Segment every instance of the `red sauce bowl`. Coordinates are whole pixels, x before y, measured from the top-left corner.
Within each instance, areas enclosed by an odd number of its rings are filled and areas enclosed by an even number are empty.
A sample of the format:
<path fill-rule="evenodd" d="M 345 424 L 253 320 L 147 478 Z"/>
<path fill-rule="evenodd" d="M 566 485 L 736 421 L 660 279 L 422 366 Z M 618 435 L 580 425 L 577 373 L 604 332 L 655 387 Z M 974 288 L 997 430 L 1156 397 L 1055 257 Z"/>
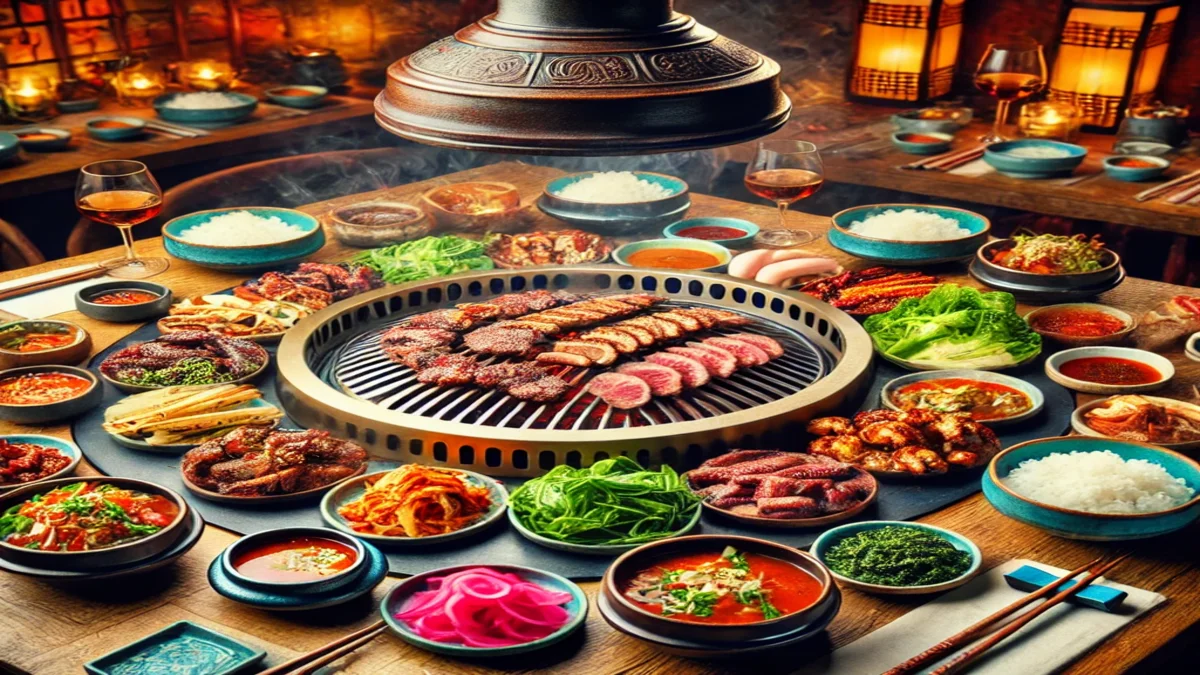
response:
<path fill-rule="evenodd" d="M 264 531 L 245 536 L 228 546 L 221 555 L 221 564 L 225 573 L 232 579 L 243 585 L 283 593 L 303 592 L 307 593 L 331 591 L 359 578 L 367 565 L 367 552 L 361 541 L 350 535 L 332 529 L 313 527 L 292 527 Z M 267 580 L 241 573 L 238 569 L 247 559 L 267 548 L 297 539 L 329 540 L 355 553 L 352 563 L 337 573 L 317 579 L 291 582 Z"/>
<path fill-rule="evenodd" d="M 1137 327 L 1138 321 L 1133 315 L 1118 309 L 1095 303 L 1068 303 L 1042 307 L 1026 314 L 1025 318 L 1032 329 L 1054 345 L 1067 348 L 1124 344 Z M 1115 326 L 1116 330 L 1106 330 Z"/>
<path fill-rule="evenodd" d="M 1063 386 L 1078 392 L 1097 394 L 1125 394 L 1150 391 L 1160 388 L 1173 378 L 1175 370 L 1171 361 L 1162 356 L 1145 350 L 1117 347 L 1082 347 L 1062 351 L 1050 356 L 1045 363 L 1045 372 L 1050 379 Z M 1149 373 L 1151 368 L 1159 374 L 1158 379 L 1142 378 L 1135 381 L 1105 380 L 1099 377 L 1090 377 L 1094 373 L 1119 375 L 1144 372 Z M 1088 379 L 1082 379 L 1079 373 L 1088 373 Z M 1087 367 L 1083 367 L 1085 359 Z"/>

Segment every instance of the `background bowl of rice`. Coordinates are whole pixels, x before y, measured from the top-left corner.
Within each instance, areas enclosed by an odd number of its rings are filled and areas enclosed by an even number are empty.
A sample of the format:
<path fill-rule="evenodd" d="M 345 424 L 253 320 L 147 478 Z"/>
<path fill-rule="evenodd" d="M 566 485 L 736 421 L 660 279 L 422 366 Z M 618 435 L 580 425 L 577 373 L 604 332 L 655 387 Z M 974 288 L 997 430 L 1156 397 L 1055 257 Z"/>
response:
<path fill-rule="evenodd" d="M 987 239 L 991 225 L 989 220 L 980 214 L 963 209 L 941 206 L 893 203 L 860 206 L 843 210 L 832 216 L 832 227 L 829 233 L 830 244 L 846 253 L 869 261 L 898 266 L 913 266 L 969 259 Z M 915 238 L 920 227 L 915 221 L 914 215 L 931 214 L 956 221 L 959 228 L 968 230 L 969 234 L 943 238 L 921 239 Z M 851 230 L 853 224 L 874 217 L 886 218 L 895 222 L 886 238 L 865 235 Z M 916 210 L 919 214 L 904 213 Z"/>
<path fill-rule="evenodd" d="M 325 244 L 325 236 L 319 221 L 311 215 L 291 209 L 272 207 L 235 207 L 194 212 L 168 221 L 162 229 L 164 247 L 171 256 L 208 268 L 236 272 L 275 267 L 302 260 L 319 250 Z M 217 216 L 243 211 L 259 218 L 277 218 L 303 231 L 295 237 L 270 243 L 251 243 L 238 239 L 202 243 L 185 238 L 184 232 Z M 248 219 L 247 227 L 254 227 L 254 219 Z"/>
<path fill-rule="evenodd" d="M 684 218 L 691 205 L 688 184 L 681 179 L 663 174 L 641 171 L 631 171 L 636 178 L 661 187 L 668 194 L 651 200 L 615 201 L 591 201 L 563 196 L 563 191 L 571 185 L 592 177 L 598 172 L 587 172 L 568 175 L 547 182 L 537 206 L 546 214 L 584 230 L 610 236 L 623 236 L 650 230 L 657 230 Z M 603 198 L 617 200 L 619 190 L 613 189 Z M 602 185 L 596 190 L 606 190 Z"/>
<path fill-rule="evenodd" d="M 238 122 L 250 117 L 258 106 L 258 99 L 251 95 L 233 92 L 224 92 L 223 96 L 229 101 L 230 105 L 222 107 L 175 107 L 170 105 L 177 97 L 192 97 L 192 100 L 198 100 L 195 93 L 172 93 L 156 97 L 153 101 L 153 105 L 159 117 L 165 120 L 198 126 L 212 125 L 221 126 Z"/>
<path fill-rule="evenodd" d="M 1070 436 L 1034 440 L 1012 446 L 994 457 L 982 479 L 983 493 L 990 503 L 1004 515 L 1065 538 L 1098 541 L 1119 541 L 1154 537 L 1182 529 L 1200 518 L 1200 464 L 1182 454 L 1151 444 L 1081 436 Z M 1053 453 L 1094 452 L 1109 450 L 1126 460 L 1136 459 L 1147 460 L 1161 466 L 1173 477 L 1183 479 L 1186 485 L 1196 491 L 1188 501 L 1173 508 L 1145 513 L 1098 513 L 1061 507 L 1036 501 L 1017 492 L 1004 482 L 1010 473 L 1024 461 L 1042 459 Z M 1069 491 L 1098 486 L 1086 484 L 1083 475 L 1063 475 L 1057 478 L 1053 487 L 1066 497 L 1072 497 Z"/>

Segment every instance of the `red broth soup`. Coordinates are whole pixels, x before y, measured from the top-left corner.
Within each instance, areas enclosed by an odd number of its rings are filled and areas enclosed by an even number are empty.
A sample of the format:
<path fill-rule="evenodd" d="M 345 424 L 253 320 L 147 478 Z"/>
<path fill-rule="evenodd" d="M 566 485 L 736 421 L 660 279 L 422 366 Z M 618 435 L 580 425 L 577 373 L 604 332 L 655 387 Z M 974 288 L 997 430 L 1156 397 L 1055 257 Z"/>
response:
<path fill-rule="evenodd" d="M 358 558 L 357 552 L 348 545 L 330 539 L 315 537 L 296 537 L 278 541 L 262 543 L 239 556 L 233 561 L 233 568 L 244 576 L 260 581 L 274 583 L 300 583 L 320 580 L 340 573 L 351 567 Z"/>
<path fill-rule="evenodd" d="M 739 238 L 747 235 L 746 231 L 736 228 L 720 226 L 694 226 L 679 230 L 676 234 L 682 237 L 705 240 L 723 240 Z"/>
<path fill-rule="evenodd" d="M 1150 365 L 1129 359 L 1114 357 L 1085 357 L 1067 361 L 1059 366 L 1059 371 L 1067 377 L 1083 381 L 1111 385 L 1137 385 L 1157 382 L 1162 379 L 1162 374 Z"/>

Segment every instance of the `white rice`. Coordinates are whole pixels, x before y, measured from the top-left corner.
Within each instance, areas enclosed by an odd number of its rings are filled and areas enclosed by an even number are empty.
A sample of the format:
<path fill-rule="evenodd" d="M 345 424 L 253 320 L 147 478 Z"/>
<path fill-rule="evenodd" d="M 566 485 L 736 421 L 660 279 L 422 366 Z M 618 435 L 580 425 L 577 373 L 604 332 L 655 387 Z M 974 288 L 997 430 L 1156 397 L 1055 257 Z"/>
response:
<path fill-rule="evenodd" d="M 276 216 L 262 217 L 245 210 L 239 210 L 216 215 L 204 222 L 181 231 L 180 238 L 190 242 L 211 246 L 235 247 L 271 244 L 298 238 L 306 234 L 304 229 L 287 223 Z"/>
<path fill-rule="evenodd" d="M 914 209 L 905 209 L 900 211 L 889 209 L 881 213 L 870 216 L 860 221 L 852 221 L 848 228 L 850 232 L 865 237 L 883 239 L 909 241 L 935 241 L 965 238 L 973 234 L 969 229 L 961 227 L 956 219 L 941 216 L 933 212 Z"/>
<path fill-rule="evenodd" d="M 1070 152 L 1064 149 L 1050 146 L 1019 146 L 1004 152 L 1007 155 L 1020 158 L 1061 158 L 1070 156 Z"/>
<path fill-rule="evenodd" d="M 561 198 L 592 203 L 612 204 L 651 201 L 669 197 L 676 192 L 651 181 L 640 178 L 631 171 L 608 171 L 596 173 L 567 185 L 556 193 Z"/>
<path fill-rule="evenodd" d="M 1023 461 L 1003 479 L 1006 486 L 1025 497 L 1046 504 L 1072 510 L 1110 514 L 1134 514 L 1160 512 L 1184 504 L 1194 496 L 1195 490 L 1187 486 L 1184 479 L 1172 476 L 1161 465 L 1147 460 L 1135 459 L 1125 460 L 1111 450 L 1087 452 L 1052 453 L 1041 459 Z"/>
<path fill-rule="evenodd" d="M 236 97 L 220 92 L 196 92 L 179 94 L 167 100 L 163 107 L 173 109 L 194 110 L 219 109 L 236 107 L 246 105 L 246 101 Z"/>

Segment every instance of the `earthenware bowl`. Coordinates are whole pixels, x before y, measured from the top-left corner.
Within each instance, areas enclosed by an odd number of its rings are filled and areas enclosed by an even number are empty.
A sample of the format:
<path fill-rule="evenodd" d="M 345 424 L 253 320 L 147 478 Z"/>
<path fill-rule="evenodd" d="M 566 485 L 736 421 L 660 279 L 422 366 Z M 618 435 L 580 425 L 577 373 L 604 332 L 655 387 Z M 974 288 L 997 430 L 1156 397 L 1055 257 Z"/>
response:
<path fill-rule="evenodd" d="M 129 675 L 133 673 L 168 672 L 176 665 L 212 675 L 231 675 L 247 671 L 265 658 L 266 652 L 186 620 L 182 620 L 85 663 L 84 668 L 89 675 Z M 178 664 L 174 660 L 180 652 L 191 655 L 188 664 Z"/>
<path fill-rule="evenodd" d="M 1088 153 L 1085 147 L 1073 144 L 1050 140 L 1034 139 L 1022 139 L 995 143 L 986 147 L 983 154 L 984 161 L 1002 174 L 1016 178 L 1047 178 L 1070 174 L 1081 163 Z M 1022 148 L 1049 148 L 1066 153 L 1060 157 L 1028 157 L 1014 156 L 1010 152 Z"/>
<path fill-rule="evenodd" d="M 130 478 L 98 476 L 90 480 L 153 495 L 161 495 L 176 505 L 180 511 L 174 521 L 153 534 L 127 543 L 86 551 L 46 551 L 23 548 L 0 542 L 0 557 L 18 565 L 51 570 L 85 571 L 97 568 L 132 565 L 166 551 L 183 536 L 191 519 L 187 502 L 176 492 L 160 485 Z M 36 495 L 43 495 L 56 488 L 81 482 L 81 478 L 67 477 L 44 481 L 18 488 L 0 496 L 0 514 Z"/>
<path fill-rule="evenodd" d="M 266 90 L 264 93 L 270 102 L 289 107 L 304 109 L 318 107 L 328 93 L 328 88 L 312 85 L 286 85 Z M 284 92 L 290 90 L 305 90 L 308 95 L 290 95 Z"/>
<path fill-rule="evenodd" d="M 35 373 L 48 372 L 64 373 L 83 378 L 91 382 L 91 386 L 78 396 L 50 404 L 0 404 L 0 420 L 23 424 L 43 424 L 62 420 L 79 415 L 98 405 L 103 397 L 103 389 L 97 376 L 87 369 L 61 365 L 40 365 L 16 368 L 0 371 L 0 380 L 12 377 Z"/>
<path fill-rule="evenodd" d="M 431 218 L 439 231 L 460 232 L 483 234 L 490 232 L 517 232 L 525 230 L 533 218 L 532 205 L 522 205 L 519 189 L 511 183 L 491 181 L 475 181 L 440 186 L 423 193 L 421 197 L 422 207 Z M 483 197 L 488 200 L 491 210 L 471 212 Z"/>
<path fill-rule="evenodd" d="M 71 131 L 50 127 L 28 127 L 14 131 L 20 140 L 21 146 L 27 150 L 40 152 L 61 150 L 67 147 L 72 136 Z M 56 137 L 53 139 L 38 140 L 24 138 L 23 135 L 33 133 L 46 134 Z"/>
<path fill-rule="evenodd" d="M 1055 382 L 1069 389 L 1085 393 L 1110 395 L 1138 393 L 1159 389 L 1172 379 L 1176 371 L 1170 360 L 1152 352 L 1131 348 L 1098 346 L 1100 347 L 1081 347 L 1062 351 L 1052 355 L 1046 359 L 1044 368 L 1048 377 Z M 1105 357 L 1129 359 L 1148 365 L 1160 373 L 1161 379 L 1151 383 L 1125 385 L 1090 382 L 1073 378 L 1063 374 L 1060 369 L 1063 364 L 1076 359 L 1089 357 Z"/>
<path fill-rule="evenodd" d="M 1101 407 L 1113 397 L 1096 400 L 1080 406 L 1073 411 L 1071 418 L 1071 428 L 1080 435 L 1102 438 L 1112 438 L 1089 426 L 1086 421 L 1086 414 L 1092 410 Z M 1200 416 L 1200 406 L 1185 401 L 1146 395 L 1139 395 L 1149 401 L 1161 405 L 1170 405 L 1185 408 L 1191 411 L 1193 415 Z M 1171 442 L 1160 442 L 1153 445 L 1178 451 L 1187 451 L 1200 449 L 1200 439 L 1191 441 L 1170 443 Z"/>
<path fill-rule="evenodd" d="M 166 314 L 170 308 L 173 298 L 171 290 L 162 284 L 145 281 L 130 280 L 103 282 L 84 287 L 75 294 L 75 306 L 78 311 L 91 318 L 111 322 L 135 322 Z M 156 298 L 140 303 L 124 305 L 111 305 L 92 302 L 94 298 L 119 290 L 138 290 L 157 294 Z"/>
<path fill-rule="evenodd" d="M 344 244 L 364 248 L 372 248 L 421 238 L 430 234 L 435 224 L 421 208 L 398 202 L 364 202 L 334 209 L 329 213 L 329 226 L 335 238 Z"/>
<path fill-rule="evenodd" d="M 17 157 L 20 153 L 20 140 L 15 134 L 0 131 L 0 162 L 6 161 L 12 158 Z"/>
<path fill-rule="evenodd" d="M 942 153 L 949 150 L 954 137 L 952 133 L 900 131 L 891 135 L 892 143 L 903 152 L 916 155 L 932 155 Z M 923 136 L 936 139 L 932 141 L 915 139 L 919 136 Z"/>
<path fill-rule="evenodd" d="M 208 567 L 208 581 L 213 590 L 227 599 L 256 608 L 274 611 L 303 611 L 325 608 L 346 603 L 368 594 L 388 575 L 388 558 L 377 548 L 366 542 L 360 542 L 366 554 L 365 566 L 346 585 L 323 591 L 319 590 L 306 592 L 282 592 L 278 590 L 243 585 L 240 581 L 226 574 L 221 556 L 214 558 Z"/>
<path fill-rule="evenodd" d="M 995 508 L 1006 516 L 1065 538 L 1098 541 L 1118 541 L 1155 537 L 1182 529 L 1200 518 L 1200 464 L 1174 451 L 1148 444 L 1083 436 L 1069 436 L 1034 440 L 1012 446 L 994 457 L 983 477 L 982 486 L 984 495 Z M 1035 501 L 1019 494 L 1004 484 L 1004 478 L 1023 461 L 1041 459 L 1052 453 L 1110 451 L 1127 460 L 1138 459 L 1158 463 L 1172 476 L 1183 479 L 1196 493 L 1190 501 L 1169 510 L 1144 514 L 1100 514 L 1063 508 Z"/>
<path fill-rule="evenodd" d="M 1091 346 L 1099 346 L 1116 345 L 1125 342 L 1138 325 L 1137 319 L 1132 315 L 1116 308 L 1094 303 L 1065 303 L 1042 307 L 1028 313 L 1024 317 L 1032 329 L 1053 345 L 1068 348 Z M 1113 334 L 1101 336 L 1073 336 L 1038 328 L 1034 323 L 1039 317 L 1044 318 L 1065 310 L 1087 310 L 1101 312 L 1117 318 L 1124 323 L 1124 328 Z"/>
<path fill-rule="evenodd" d="M 893 401 L 893 394 L 904 387 L 917 382 L 938 379 L 964 379 L 1003 385 L 1020 391 L 1028 397 L 1032 405 L 1030 409 L 1021 413 L 1006 418 L 986 420 L 984 424 L 991 426 L 1011 424 L 1025 420 L 1035 416 L 1041 411 L 1045 403 L 1045 396 L 1039 388 L 1022 379 L 989 371 L 960 369 L 962 370 L 935 370 L 912 373 L 887 381 L 880 391 L 881 404 L 892 410 L 903 410 Z"/>
<path fill-rule="evenodd" d="M 167 121 L 203 127 L 217 127 L 229 125 L 249 118 L 254 112 L 258 104 L 257 98 L 247 94 L 232 92 L 224 92 L 225 95 L 237 100 L 237 104 L 221 108 L 187 109 L 167 107 L 169 102 L 177 97 L 188 96 L 188 93 L 169 93 L 155 98 L 152 103 L 159 117 Z"/>
<path fill-rule="evenodd" d="M 723 227 L 740 230 L 746 234 L 741 236 L 725 239 L 705 239 L 700 241 L 707 241 L 731 248 L 749 247 L 760 230 L 758 225 L 744 219 L 720 217 L 701 217 L 699 218 L 688 218 L 671 224 L 664 228 L 663 233 L 665 238 L 694 239 L 680 234 L 683 230 L 694 227 Z"/>
<path fill-rule="evenodd" d="M 842 251 L 859 258 L 893 266 L 913 266 L 960 260 L 972 256 L 982 243 L 986 241 L 990 230 L 990 221 L 982 215 L 963 209 L 931 205 L 890 203 L 861 206 L 843 210 L 832 216 L 832 227 L 828 233 L 830 244 Z M 883 239 L 863 236 L 850 231 L 851 224 L 882 213 L 889 210 L 902 211 L 907 209 L 934 213 L 940 216 L 956 220 L 961 227 L 970 231 L 969 235 L 959 238 L 936 241 L 911 241 L 899 239 Z"/>
<path fill-rule="evenodd" d="M 21 352 L 0 348 L 0 369 L 5 369 L 47 364 L 72 365 L 82 362 L 91 353 L 92 341 L 86 330 L 72 322 L 50 319 L 29 319 L 0 324 L 0 335 L 6 336 L 11 331 L 13 336 L 26 331 L 39 332 L 69 333 L 73 340 L 65 346 L 33 352 Z"/>
<path fill-rule="evenodd" d="M 1044 287 L 1060 290 L 1080 290 L 1100 287 L 1123 275 L 1120 258 L 1116 253 L 1108 249 L 1103 249 L 1100 262 L 1101 268 L 1094 271 L 1063 274 L 1040 274 L 1012 269 L 993 262 L 994 255 L 1015 247 L 1016 241 L 1012 239 L 999 239 L 987 243 L 978 248 L 971 266 L 979 265 L 986 273 L 988 278 L 1007 284 L 1032 288 Z"/>
<path fill-rule="evenodd" d="M 831 572 L 814 557 L 798 549 L 757 538 L 722 535 L 697 535 L 653 542 L 639 547 L 622 555 L 608 568 L 601 582 L 601 592 L 617 615 L 637 627 L 668 639 L 679 639 L 715 645 L 776 637 L 804 626 L 822 614 L 834 586 Z M 724 549 L 731 546 L 741 553 L 752 553 L 771 557 L 795 565 L 815 578 L 822 587 L 821 595 L 808 607 L 774 619 L 742 624 L 708 624 L 677 619 L 647 611 L 625 596 L 625 590 L 632 578 L 641 571 L 653 567 L 657 561 L 689 554 L 711 553 L 715 559 L 720 557 Z"/>
<path fill-rule="evenodd" d="M 7 434 L 0 436 L 0 440 L 13 444 L 33 444 L 51 448 L 57 450 L 70 460 L 68 465 L 56 472 L 38 480 L 22 483 L 0 484 L 0 494 L 22 487 L 39 484 L 47 481 L 69 476 L 73 473 L 83 456 L 82 451 L 72 442 L 55 437 L 36 434 Z"/>
<path fill-rule="evenodd" d="M 129 140 L 141 136 L 145 130 L 145 121 L 141 118 L 126 116 L 106 116 L 89 119 L 84 126 L 88 134 L 100 140 L 119 141 Z M 110 122 L 121 122 L 128 126 L 114 127 L 107 127 L 97 126 L 97 123 Z"/>
<path fill-rule="evenodd" d="M 546 184 L 537 206 L 546 214 L 585 230 L 612 236 L 624 236 L 659 228 L 682 219 L 689 209 L 691 204 L 687 182 L 675 177 L 651 172 L 633 171 L 637 177 L 659 185 L 670 191 L 668 196 L 654 200 L 617 203 L 598 203 L 564 198 L 559 193 L 570 184 L 591 176 L 594 172 L 577 173 L 551 180 Z"/>
<path fill-rule="evenodd" d="M 461 474 L 465 482 L 472 486 L 481 486 L 487 488 L 492 501 L 492 506 L 488 513 L 474 523 L 450 533 L 422 537 L 388 536 L 355 531 L 347 520 L 338 513 L 341 507 L 362 497 L 368 484 L 373 484 L 390 472 L 384 471 L 349 479 L 339 484 L 322 498 L 320 506 L 321 515 L 326 524 L 340 531 L 382 547 L 408 547 L 429 546 L 465 538 L 484 532 L 493 525 L 503 520 L 508 500 L 507 490 L 497 481 L 487 476 L 466 470 L 446 469 Z"/>
<path fill-rule="evenodd" d="M 562 606 L 570 615 L 568 622 L 561 628 L 547 637 L 527 643 L 498 648 L 480 648 L 445 642 L 438 642 L 421 637 L 411 630 L 405 622 L 395 618 L 411 595 L 426 589 L 429 577 L 439 577 L 474 568 L 481 565 L 467 565 L 443 568 L 418 574 L 402 581 L 390 589 L 381 602 L 380 611 L 390 630 L 403 641 L 428 651 L 454 657 L 501 657 L 532 652 L 560 642 L 570 636 L 584 624 L 588 608 L 587 596 L 577 584 L 556 574 L 522 566 L 499 564 L 488 564 L 480 561 L 489 568 L 504 573 L 511 573 L 551 591 L 564 592 L 571 595 L 571 600 Z"/>
<path fill-rule="evenodd" d="M 1160 157 L 1145 155 L 1116 155 L 1105 158 L 1102 163 L 1104 171 L 1109 177 L 1119 180 L 1132 182 L 1148 180 L 1159 177 L 1171 164 L 1170 160 Z M 1120 161 L 1134 159 L 1153 164 L 1153 167 L 1133 167 L 1121 166 Z"/>
<path fill-rule="evenodd" d="M 510 507 L 508 511 L 508 519 L 518 533 L 525 538 L 547 548 L 585 555 L 608 556 L 619 555 L 638 548 L 638 544 L 589 545 L 564 542 L 540 535 L 528 529 L 519 519 L 514 510 Z M 692 531 L 699 523 L 701 516 L 702 510 L 698 504 L 690 520 L 679 530 L 671 534 L 666 538 L 678 538 Z"/>
<path fill-rule="evenodd" d="M 310 527 L 289 527 L 258 532 L 242 537 L 224 549 L 220 557 L 224 573 L 243 586 L 285 594 L 290 593 L 323 592 L 335 590 L 353 581 L 367 565 L 367 554 L 363 544 L 359 539 L 343 532 L 326 528 Z M 276 582 L 260 580 L 240 573 L 235 566 L 236 560 L 256 547 L 299 537 L 305 537 L 327 539 L 344 545 L 354 550 L 356 557 L 351 566 L 337 574 L 316 580 L 292 582 Z"/>
<path fill-rule="evenodd" d="M 234 207 L 196 212 L 170 220 L 162 228 L 164 249 L 172 256 L 201 266 L 224 271 L 241 272 L 275 267 L 302 260 L 319 250 L 325 243 L 324 231 L 319 221 L 313 216 L 292 209 L 273 207 Z M 222 246 L 196 243 L 182 238 L 183 232 L 216 216 L 237 211 L 245 211 L 263 218 L 276 217 L 288 224 L 300 228 L 305 234 L 284 241 L 266 244 Z"/>
<path fill-rule="evenodd" d="M 875 530 L 893 526 L 922 530 L 933 533 L 945 539 L 957 549 L 969 553 L 971 557 L 970 567 L 961 575 L 945 582 L 914 586 L 889 586 L 864 582 L 842 575 L 830 570 L 830 574 L 841 584 L 868 593 L 883 595 L 918 595 L 942 592 L 964 585 L 980 571 L 983 557 L 979 548 L 969 539 L 955 532 L 935 526 L 912 522 L 900 521 L 868 521 L 843 525 L 826 531 L 813 544 L 810 550 L 813 556 L 826 565 L 828 551 L 842 540 L 861 532 Z"/>
<path fill-rule="evenodd" d="M 100 378 L 107 382 L 120 391 L 127 393 L 137 393 L 165 388 L 172 385 L 150 386 L 122 382 L 110 377 L 97 368 Z M 259 356 L 263 359 L 262 366 L 255 371 L 234 380 L 229 381 L 228 384 L 241 384 L 255 380 L 264 374 L 270 364 L 270 353 L 259 346 L 260 351 Z"/>
<path fill-rule="evenodd" d="M 734 255 L 730 250 L 719 244 L 703 240 L 686 238 L 664 238 L 630 242 L 619 247 L 612 252 L 613 261 L 624 266 L 636 266 L 628 261 L 629 256 L 639 251 L 649 249 L 687 249 L 705 252 L 714 256 L 718 259 L 719 263 L 713 266 L 689 271 L 700 271 L 719 272 L 724 270 Z"/>

